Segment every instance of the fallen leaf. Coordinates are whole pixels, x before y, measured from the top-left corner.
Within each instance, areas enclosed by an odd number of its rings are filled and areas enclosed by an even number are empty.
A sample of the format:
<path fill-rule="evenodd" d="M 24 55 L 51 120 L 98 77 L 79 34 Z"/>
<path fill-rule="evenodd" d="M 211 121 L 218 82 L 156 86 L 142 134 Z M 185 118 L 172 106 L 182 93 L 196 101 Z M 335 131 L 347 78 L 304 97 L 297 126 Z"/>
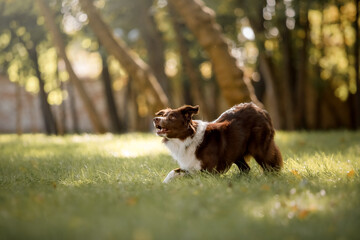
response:
<path fill-rule="evenodd" d="M 270 186 L 266 184 L 265 184 L 261 186 L 261 190 L 267 191 L 270 190 Z"/>
<path fill-rule="evenodd" d="M 355 172 L 353 169 L 347 172 L 347 177 L 351 178 L 355 176 Z"/>
<path fill-rule="evenodd" d="M 304 219 L 309 215 L 311 211 L 307 209 L 302 209 L 304 210 L 299 211 L 298 216 L 299 219 Z"/>
<path fill-rule="evenodd" d="M 295 212 L 299 210 L 298 206 L 295 204 L 291 206 L 290 207 L 291 211 Z"/>
<path fill-rule="evenodd" d="M 137 198 L 135 197 L 131 197 L 126 200 L 126 204 L 130 206 L 134 206 L 137 202 Z"/>
<path fill-rule="evenodd" d="M 292 169 L 294 170 L 291 170 L 291 173 L 298 178 L 301 178 L 301 176 L 297 170 L 296 169 Z"/>

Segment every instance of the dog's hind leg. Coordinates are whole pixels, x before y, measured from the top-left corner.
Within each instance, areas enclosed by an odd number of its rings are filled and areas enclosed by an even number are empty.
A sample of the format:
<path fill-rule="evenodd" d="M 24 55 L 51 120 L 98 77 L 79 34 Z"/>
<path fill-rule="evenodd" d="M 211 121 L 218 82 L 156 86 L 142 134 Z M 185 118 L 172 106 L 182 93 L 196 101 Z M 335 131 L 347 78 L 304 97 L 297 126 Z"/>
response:
<path fill-rule="evenodd" d="M 248 173 L 250 170 L 250 168 L 246 161 L 244 157 L 243 156 L 239 158 L 234 162 L 237 165 L 239 169 L 242 173 Z"/>
<path fill-rule="evenodd" d="M 281 153 L 273 140 L 272 140 L 269 145 L 267 149 L 263 152 L 254 154 L 254 157 L 257 162 L 263 169 L 264 170 L 270 172 L 276 172 L 280 171 L 283 165 L 283 161 L 282 158 Z"/>

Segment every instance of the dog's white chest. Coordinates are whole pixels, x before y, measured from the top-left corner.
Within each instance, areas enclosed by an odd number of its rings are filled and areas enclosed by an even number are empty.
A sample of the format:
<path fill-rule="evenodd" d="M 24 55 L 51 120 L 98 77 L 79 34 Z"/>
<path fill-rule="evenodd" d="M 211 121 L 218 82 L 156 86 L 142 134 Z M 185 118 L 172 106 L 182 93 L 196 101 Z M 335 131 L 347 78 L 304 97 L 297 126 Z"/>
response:
<path fill-rule="evenodd" d="M 193 137 L 189 137 L 184 140 L 176 139 L 169 139 L 165 144 L 168 149 L 169 149 L 172 156 L 178 163 L 181 169 L 189 171 L 194 171 L 201 170 L 201 164 L 200 160 L 196 158 L 196 154 L 195 153 L 197 148 L 203 140 L 206 128 L 208 123 L 200 121 L 197 121 L 198 125 L 196 133 Z"/>
<path fill-rule="evenodd" d="M 188 171 L 195 170 L 199 170 L 201 169 L 201 165 L 200 161 L 196 158 L 196 154 L 195 153 L 196 149 L 193 145 L 188 146 L 184 143 L 187 139 L 183 141 L 177 139 L 173 139 L 166 142 L 167 147 L 170 151 L 172 157 L 176 160 L 180 167 L 180 168 Z"/>

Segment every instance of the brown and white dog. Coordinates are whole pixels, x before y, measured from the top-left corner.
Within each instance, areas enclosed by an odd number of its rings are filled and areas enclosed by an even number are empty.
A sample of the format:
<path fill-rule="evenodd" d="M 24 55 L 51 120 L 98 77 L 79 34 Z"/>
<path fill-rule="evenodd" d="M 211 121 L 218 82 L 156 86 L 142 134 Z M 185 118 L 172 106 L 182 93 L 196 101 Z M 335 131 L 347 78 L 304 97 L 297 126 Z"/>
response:
<path fill-rule="evenodd" d="M 170 151 L 172 157 L 176 160 L 180 167 L 171 171 L 163 181 L 165 184 L 174 178 L 198 171 L 206 171 L 214 173 L 225 173 L 234 162 L 241 171 L 247 173 L 250 169 L 245 158 L 252 156 L 264 171 L 279 171 L 282 167 L 282 157 L 280 152 L 274 141 L 274 129 L 269 114 L 252 103 L 243 103 L 235 106 L 221 114 L 217 119 L 212 122 L 206 122 L 198 120 L 192 120 L 192 116 L 198 113 L 199 106 L 192 106 L 186 105 L 176 109 L 164 109 L 156 113 L 156 117 L 153 120 L 157 135 L 163 137 L 163 142 Z"/>

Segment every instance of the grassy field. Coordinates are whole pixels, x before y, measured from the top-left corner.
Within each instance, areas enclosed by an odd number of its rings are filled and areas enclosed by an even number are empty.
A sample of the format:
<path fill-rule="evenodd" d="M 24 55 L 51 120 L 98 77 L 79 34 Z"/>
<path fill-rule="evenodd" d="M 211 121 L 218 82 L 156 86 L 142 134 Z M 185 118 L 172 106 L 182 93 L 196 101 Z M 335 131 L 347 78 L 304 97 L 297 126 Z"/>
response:
<path fill-rule="evenodd" d="M 167 185 L 161 183 L 166 174 L 176 166 L 158 137 L 149 134 L 105 135 L 72 135 L 64 137 L 50 137 L 42 135 L 0 135 L 0 239 L 131 239 L 140 240 L 163 239 L 359 239 L 360 231 L 360 132 L 278 132 L 276 139 L 284 157 L 284 168 L 280 176 L 264 175 L 254 161 L 250 161 L 252 169 L 249 175 L 240 175 L 234 165 L 226 175 L 217 176 L 201 174 L 176 180 Z"/>

